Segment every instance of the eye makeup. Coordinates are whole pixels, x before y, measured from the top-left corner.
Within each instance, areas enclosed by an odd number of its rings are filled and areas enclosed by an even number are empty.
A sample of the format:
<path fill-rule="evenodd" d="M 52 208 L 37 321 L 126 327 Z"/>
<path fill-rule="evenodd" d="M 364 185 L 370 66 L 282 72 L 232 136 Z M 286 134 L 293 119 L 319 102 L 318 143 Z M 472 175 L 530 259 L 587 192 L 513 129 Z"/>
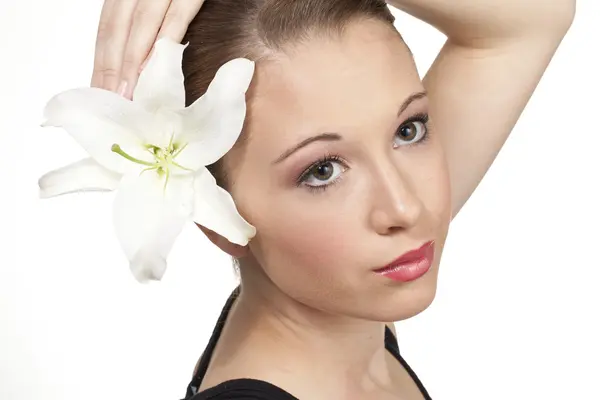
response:
<path fill-rule="evenodd" d="M 343 178 L 345 171 L 349 168 L 347 164 L 339 154 L 331 153 L 328 152 L 321 157 L 304 168 L 303 171 L 296 180 L 296 187 L 305 186 L 308 191 L 312 193 L 320 193 L 340 183 Z M 420 146 L 428 141 L 430 134 L 430 130 L 428 125 L 429 117 L 428 113 L 423 112 L 415 114 L 403 122 L 394 133 L 394 142 L 401 131 L 409 124 L 421 124 L 423 128 L 424 132 L 419 139 L 409 144 L 394 146 L 396 148 Z M 329 183 L 318 185 L 309 185 L 305 183 L 317 170 L 320 167 L 333 164 L 341 164 L 343 170 L 337 177 Z"/>
<path fill-rule="evenodd" d="M 324 165 L 336 163 L 338 164 L 342 164 L 344 171 L 331 183 L 320 185 L 303 185 L 310 191 L 316 192 L 323 191 L 333 185 L 337 184 L 342 178 L 343 172 L 349 168 L 341 156 L 331 153 L 327 153 L 318 160 L 310 164 L 300 175 L 296 181 L 296 186 L 302 186 L 310 176 L 310 175 L 314 173 L 317 168 Z"/>

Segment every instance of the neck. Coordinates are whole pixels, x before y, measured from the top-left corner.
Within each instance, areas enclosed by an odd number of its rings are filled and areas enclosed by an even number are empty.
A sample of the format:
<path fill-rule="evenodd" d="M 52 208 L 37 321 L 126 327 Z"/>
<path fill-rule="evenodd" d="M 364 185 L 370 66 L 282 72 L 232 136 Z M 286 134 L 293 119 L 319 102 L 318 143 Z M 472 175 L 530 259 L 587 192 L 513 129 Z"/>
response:
<path fill-rule="evenodd" d="M 363 320 L 335 314 L 312 308 L 288 296 L 273 285 L 263 286 L 258 290 L 244 284 L 242 290 L 231 311 L 231 325 L 236 327 L 230 330 L 239 338 L 234 339 L 245 342 L 244 348 L 257 349 L 264 357 L 266 364 L 286 366 L 294 376 L 305 373 L 312 379 L 324 379 L 330 386 L 332 382 L 367 390 L 374 384 L 385 385 L 389 384 L 389 377 L 386 350 L 384 344 L 385 323 Z"/>

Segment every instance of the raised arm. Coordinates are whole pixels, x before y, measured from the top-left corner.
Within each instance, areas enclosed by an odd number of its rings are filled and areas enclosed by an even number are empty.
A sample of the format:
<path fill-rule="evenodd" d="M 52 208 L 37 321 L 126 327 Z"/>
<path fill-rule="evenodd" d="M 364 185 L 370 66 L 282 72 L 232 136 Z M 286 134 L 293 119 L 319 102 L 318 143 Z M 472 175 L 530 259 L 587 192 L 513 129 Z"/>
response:
<path fill-rule="evenodd" d="M 498 154 L 516 123 L 573 20 L 575 12 L 575 0 L 389 0 L 390 4 L 434 26 L 449 37 L 424 79 L 424 85 L 429 94 L 430 111 L 435 131 L 440 135 L 449 165 L 454 218 L 472 194 Z"/>

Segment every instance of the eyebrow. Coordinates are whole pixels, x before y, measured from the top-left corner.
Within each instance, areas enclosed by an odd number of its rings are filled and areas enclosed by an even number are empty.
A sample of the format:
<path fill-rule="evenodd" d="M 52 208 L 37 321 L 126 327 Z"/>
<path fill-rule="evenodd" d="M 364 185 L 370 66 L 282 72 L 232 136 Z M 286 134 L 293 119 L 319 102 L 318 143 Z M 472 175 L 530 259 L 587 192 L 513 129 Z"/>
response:
<path fill-rule="evenodd" d="M 417 100 L 427 97 L 427 91 L 420 91 L 422 92 L 417 92 L 412 94 L 407 98 L 404 101 L 400 107 L 397 116 L 400 116 L 408 107 L 411 103 Z"/>
<path fill-rule="evenodd" d="M 271 164 L 276 164 L 280 163 L 294 153 L 300 149 L 316 141 L 338 141 L 342 140 L 342 135 L 335 133 L 322 133 L 315 136 L 310 137 L 303 140 L 299 143 L 295 145 L 291 148 L 287 150 Z M 420 91 L 412 94 L 404 100 L 400 107 L 398 111 L 397 116 L 399 116 L 408 108 L 410 104 L 417 100 L 428 96 L 426 91 Z"/>

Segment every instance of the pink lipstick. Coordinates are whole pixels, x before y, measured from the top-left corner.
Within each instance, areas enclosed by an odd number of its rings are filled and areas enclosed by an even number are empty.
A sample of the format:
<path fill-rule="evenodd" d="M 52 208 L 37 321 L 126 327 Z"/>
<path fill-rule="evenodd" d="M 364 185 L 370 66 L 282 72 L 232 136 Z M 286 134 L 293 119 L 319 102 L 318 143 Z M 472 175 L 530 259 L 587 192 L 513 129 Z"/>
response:
<path fill-rule="evenodd" d="M 422 276 L 430 269 L 433 262 L 435 251 L 434 241 L 429 241 L 419 248 L 408 252 L 404 254 L 385 266 L 374 270 L 378 274 L 397 281 L 408 282 L 416 279 Z"/>

